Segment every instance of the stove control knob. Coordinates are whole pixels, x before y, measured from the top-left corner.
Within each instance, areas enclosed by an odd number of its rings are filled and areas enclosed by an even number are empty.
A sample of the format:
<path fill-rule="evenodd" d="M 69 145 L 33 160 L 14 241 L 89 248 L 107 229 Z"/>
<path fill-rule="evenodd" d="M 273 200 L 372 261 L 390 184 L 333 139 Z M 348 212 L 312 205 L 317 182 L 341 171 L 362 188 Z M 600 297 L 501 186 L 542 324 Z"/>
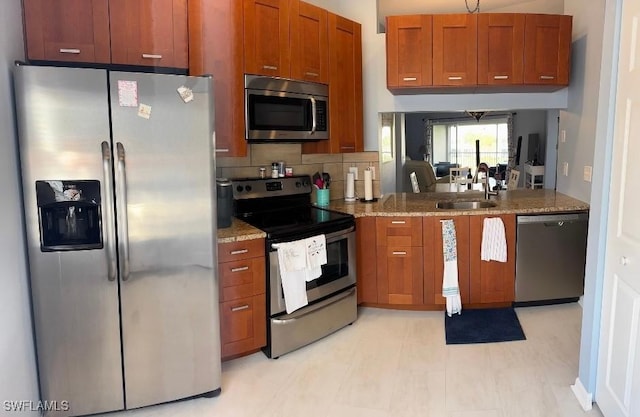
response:
<path fill-rule="evenodd" d="M 242 192 L 244 188 L 243 186 L 239 185 L 238 184 L 237 188 L 236 188 L 238 192 Z"/>
<path fill-rule="evenodd" d="M 253 189 L 252 188 L 250 185 L 247 185 L 245 188 L 246 191 L 249 192 Z"/>
<path fill-rule="evenodd" d="M 300 188 L 302 185 L 300 181 L 297 181 L 295 185 L 296 185 L 296 188 Z"/>

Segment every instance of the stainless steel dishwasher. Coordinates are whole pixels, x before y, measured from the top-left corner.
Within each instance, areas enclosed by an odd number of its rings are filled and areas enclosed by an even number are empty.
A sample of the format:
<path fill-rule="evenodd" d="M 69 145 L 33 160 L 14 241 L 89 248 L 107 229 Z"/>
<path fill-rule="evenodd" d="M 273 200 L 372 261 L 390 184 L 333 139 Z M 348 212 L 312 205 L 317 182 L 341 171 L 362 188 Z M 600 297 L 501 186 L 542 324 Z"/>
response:
<path fill-rule="evenodd" d="M 515 305 L 535 305 L 575 301 L 583 295 L 588 223 L 588 212 L 578 213 L 517 216 L 516 288 Z"/>

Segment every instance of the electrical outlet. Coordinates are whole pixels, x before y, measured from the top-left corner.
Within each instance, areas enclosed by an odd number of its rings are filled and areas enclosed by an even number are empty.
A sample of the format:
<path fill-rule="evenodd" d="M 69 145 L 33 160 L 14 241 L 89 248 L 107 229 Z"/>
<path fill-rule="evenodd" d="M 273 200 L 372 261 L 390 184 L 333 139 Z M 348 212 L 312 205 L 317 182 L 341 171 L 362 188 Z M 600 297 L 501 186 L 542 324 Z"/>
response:
<path fill-rule="evenodd" d="M 592 178 L 592 166 L 584 166 L 583 175 L 584 181 L 589 182 L 591 182 Z"/>
<path fill-rule="evenodd" d="M 564 162 L 563 165 L 563 174 L 564 176 L 568 176 L 569 172 L 569 166 L 568 162 Z"/>
<path fill-rule="evenodd" d="M 354 180 L 358 180 L 358 168 L 356 167 L 349 167 L 349 172 L 354 173 Z"/>
<path fill-rule="evenodd" d="M 565 143 L 566 141 L 566 130 L 562 129 L 560 132 L 560 141 L 561 143 Z"/>
<path fill-rule="evenodd" d="M 376 173 L 375 168 L 374 166 L 370 166 L 369 169 L 372 173 L 372 180 L 376 180 Z"/>

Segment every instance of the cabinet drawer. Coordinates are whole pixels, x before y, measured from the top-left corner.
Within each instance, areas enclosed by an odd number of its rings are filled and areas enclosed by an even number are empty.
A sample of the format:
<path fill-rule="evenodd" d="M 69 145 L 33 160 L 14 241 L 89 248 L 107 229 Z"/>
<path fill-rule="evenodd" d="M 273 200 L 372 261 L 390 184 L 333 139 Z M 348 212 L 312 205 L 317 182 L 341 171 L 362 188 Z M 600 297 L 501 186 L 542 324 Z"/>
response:
<path fill-rule="evenodd" d="M 411 246 L 418 247 L 422 246 L 422 219 L 419 217 L 377 217 L 376 222 L 377 246 Z"/>
<path fill-rule="evenodd" d="M 241 241 L 218 244 L 218 262 L 220 263 L 239 260 L 265 256 L 265 243 L 264 239 L 255 239 L 251 240 Z"/>
<path fill-rule="evenodd" d="M 222 303 L 220 305 L 222 357 L 226 357 L 236 355 L 256 349 L 266 345 L 266 318 L 265 295 L 259 295 Z"/>
<path fill-rule="evenodd" d="M 265 293 L 265 257 L 261 257 L 221 263 L 218 265 L 220 280 L 220 301 L 228 301 Z"/>

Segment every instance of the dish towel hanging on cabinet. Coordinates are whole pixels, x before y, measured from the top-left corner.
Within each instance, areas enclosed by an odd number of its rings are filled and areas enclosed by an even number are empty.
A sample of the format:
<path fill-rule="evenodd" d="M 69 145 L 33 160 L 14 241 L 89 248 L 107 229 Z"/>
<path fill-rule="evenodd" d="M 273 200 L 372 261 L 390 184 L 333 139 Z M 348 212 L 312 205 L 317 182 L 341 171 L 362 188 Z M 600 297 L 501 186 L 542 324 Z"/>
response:
<path fill-rule="evenodd" d="M 500 262 L 507 262 L 507 248 L 505 230 L 504 224 L 501 218 L 495 217 L 497 218 L 485 218 L 483 222 L 483 226 L 481 250 L 481 260 L 486 261 L 494 260 Z"/>
<path fill-rule="evenodd" d="M 457 241 L 454 220 L 441 220 L 442 228 L 444 270 L 443 277 L 442 294 L 446 299 L 446 310 L 449 317 L 456 313 L 461 315 L 462 307 L 458 281 L 457 250 Z"/>

